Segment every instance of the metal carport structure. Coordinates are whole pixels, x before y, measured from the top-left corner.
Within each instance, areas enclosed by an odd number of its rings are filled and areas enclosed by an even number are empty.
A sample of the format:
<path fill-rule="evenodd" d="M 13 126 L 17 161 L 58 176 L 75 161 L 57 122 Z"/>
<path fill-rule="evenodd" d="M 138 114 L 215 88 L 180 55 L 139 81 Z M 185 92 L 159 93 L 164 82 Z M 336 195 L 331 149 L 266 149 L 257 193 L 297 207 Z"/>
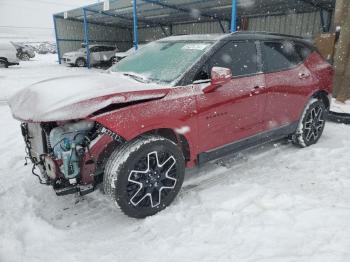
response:
<path fill-rule="evenodd" d="M 87 46 L 92 43 L 116 43 L 121 50 L 129 49 L 133 44 L 137 48 L 139 42 L 146 42 L 172 35 L 198 33 L 228 33 L 236 30 L 237 17 L 249 18 L 270 17 L 288 16 L 295 14 L 314 14 L 318 11 L 320 15 L 307 18 L 308 23 L 312 23 L 317 20 L 320 25 L 321 31 L 328 31 L 330 27 L 332 14 L 334 9 L 335 0 L 131 0 L 110 0 L 59 13 L 53 16 L 58 53 L 59 63 L 64 52 L 74 50 L 83 43 Z M 87 47 L 87 62 L 89 67 L 89 51 Z M 299 20 L 304 18 L 302 16 L 289 19 Z M 259 21 L 256 21 L 255 29 L 259 29 Z M 271 23 L 280 23 L 275 19 L 277 21 Z M 290 23 L 285 20 L 285 24 Z"/>

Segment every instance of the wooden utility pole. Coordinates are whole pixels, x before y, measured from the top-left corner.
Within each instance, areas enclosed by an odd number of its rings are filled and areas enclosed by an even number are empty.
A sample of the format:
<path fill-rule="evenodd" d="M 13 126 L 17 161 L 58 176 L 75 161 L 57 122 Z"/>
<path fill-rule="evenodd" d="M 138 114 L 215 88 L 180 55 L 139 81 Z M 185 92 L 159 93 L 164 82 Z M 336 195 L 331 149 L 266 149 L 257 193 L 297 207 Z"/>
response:
<path fill-rule="evenodd" d="M 334 88 L 333 93 L 337 100 L 343 102 L 350 98 L 350 1 L 346 0 L 336 0 L 335 17 L 335 26 L 341 28 L 340 35 L 339 39 L 336 45 L 336 50 L 334 58 L 335 77 L 334 80 Z"/>

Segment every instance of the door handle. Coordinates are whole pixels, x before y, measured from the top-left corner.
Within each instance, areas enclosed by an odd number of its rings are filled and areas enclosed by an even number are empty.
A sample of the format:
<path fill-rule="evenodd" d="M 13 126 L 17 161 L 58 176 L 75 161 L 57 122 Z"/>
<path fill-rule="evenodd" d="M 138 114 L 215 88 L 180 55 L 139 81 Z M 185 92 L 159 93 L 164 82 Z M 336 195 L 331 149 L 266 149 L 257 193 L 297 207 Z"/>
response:
<path fill-rule="evenodd" d="M 305 79 L 309 77 L 310 77 L 310 74 L 308 73 L 303 72 L 305 73 L 299 73 L 299 79 Z"/>

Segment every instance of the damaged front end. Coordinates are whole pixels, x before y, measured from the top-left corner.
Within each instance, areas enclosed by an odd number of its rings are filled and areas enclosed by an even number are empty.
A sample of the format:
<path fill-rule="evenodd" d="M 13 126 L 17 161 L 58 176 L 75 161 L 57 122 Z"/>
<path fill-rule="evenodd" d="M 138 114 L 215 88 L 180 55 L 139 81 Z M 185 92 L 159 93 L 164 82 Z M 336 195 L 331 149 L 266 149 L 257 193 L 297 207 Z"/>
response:
<path fill-rule="evenodd" d="M 22 123 L 21 127 L 26 147 L 26 164 L 28 159 L 33 163 L 32 173 L 39 178 L 40 184 L 52 185 L 57 195 L 65 195 L 75 193 L 82 195 L 92 192 L 97 184 L 102 181 L 104 166 L 111 151 L 119 144 L 124 142 L 123 138 L 95 122 L 84 120 L 79 121 L 59 122 L 33 123 Z"/>

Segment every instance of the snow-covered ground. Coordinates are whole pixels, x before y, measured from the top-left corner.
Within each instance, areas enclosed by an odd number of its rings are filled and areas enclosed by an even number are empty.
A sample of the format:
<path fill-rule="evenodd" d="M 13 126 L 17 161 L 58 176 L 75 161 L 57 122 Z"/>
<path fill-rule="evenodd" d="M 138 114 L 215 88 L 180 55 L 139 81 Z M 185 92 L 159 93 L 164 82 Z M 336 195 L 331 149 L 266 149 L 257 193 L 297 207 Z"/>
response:
<path fill-rule="evenodd" d="M 333 99 L 331 109 L 332 111 L 340 113 L 349 113 L 350 115 L 350 100 L 348 100 L 344 103 L 340 102 L 335 99 Z"/>
<path fill-rule="evenodd" d="M 174 203 L 163 212 L 143 220 L 137 220 L 125 217 L 99 190 L 82 198 L 71 196 L 57 197 L 51 188 L 40 185 L 35 177 L 31 175 L 31 167 L 23 166 L 24 148 L 18 122 L 13 120 L 5 102 L 0 103 L 0 118 L 2 126 L 0 133 L 0 262 L 65 261 L 73 262 L 106 261 L 192 261 L 288 261 L 323 262 L 350 261 L 350 126 L 327 123 L 324 135 L 317 145 L 304 149 L 278 143 L 270 144 L 207 165 L 202 168 L 189 171 L 182 191 Z M 37 56 L 36 61 L 24 62 L 20 66 L 0 70 L 0 96 L 3 100 L 16 90 L 36 81 L 66 74 L 91 73 L 84 69 L 69 68 L 55 64 L 56 56 Z"/>

